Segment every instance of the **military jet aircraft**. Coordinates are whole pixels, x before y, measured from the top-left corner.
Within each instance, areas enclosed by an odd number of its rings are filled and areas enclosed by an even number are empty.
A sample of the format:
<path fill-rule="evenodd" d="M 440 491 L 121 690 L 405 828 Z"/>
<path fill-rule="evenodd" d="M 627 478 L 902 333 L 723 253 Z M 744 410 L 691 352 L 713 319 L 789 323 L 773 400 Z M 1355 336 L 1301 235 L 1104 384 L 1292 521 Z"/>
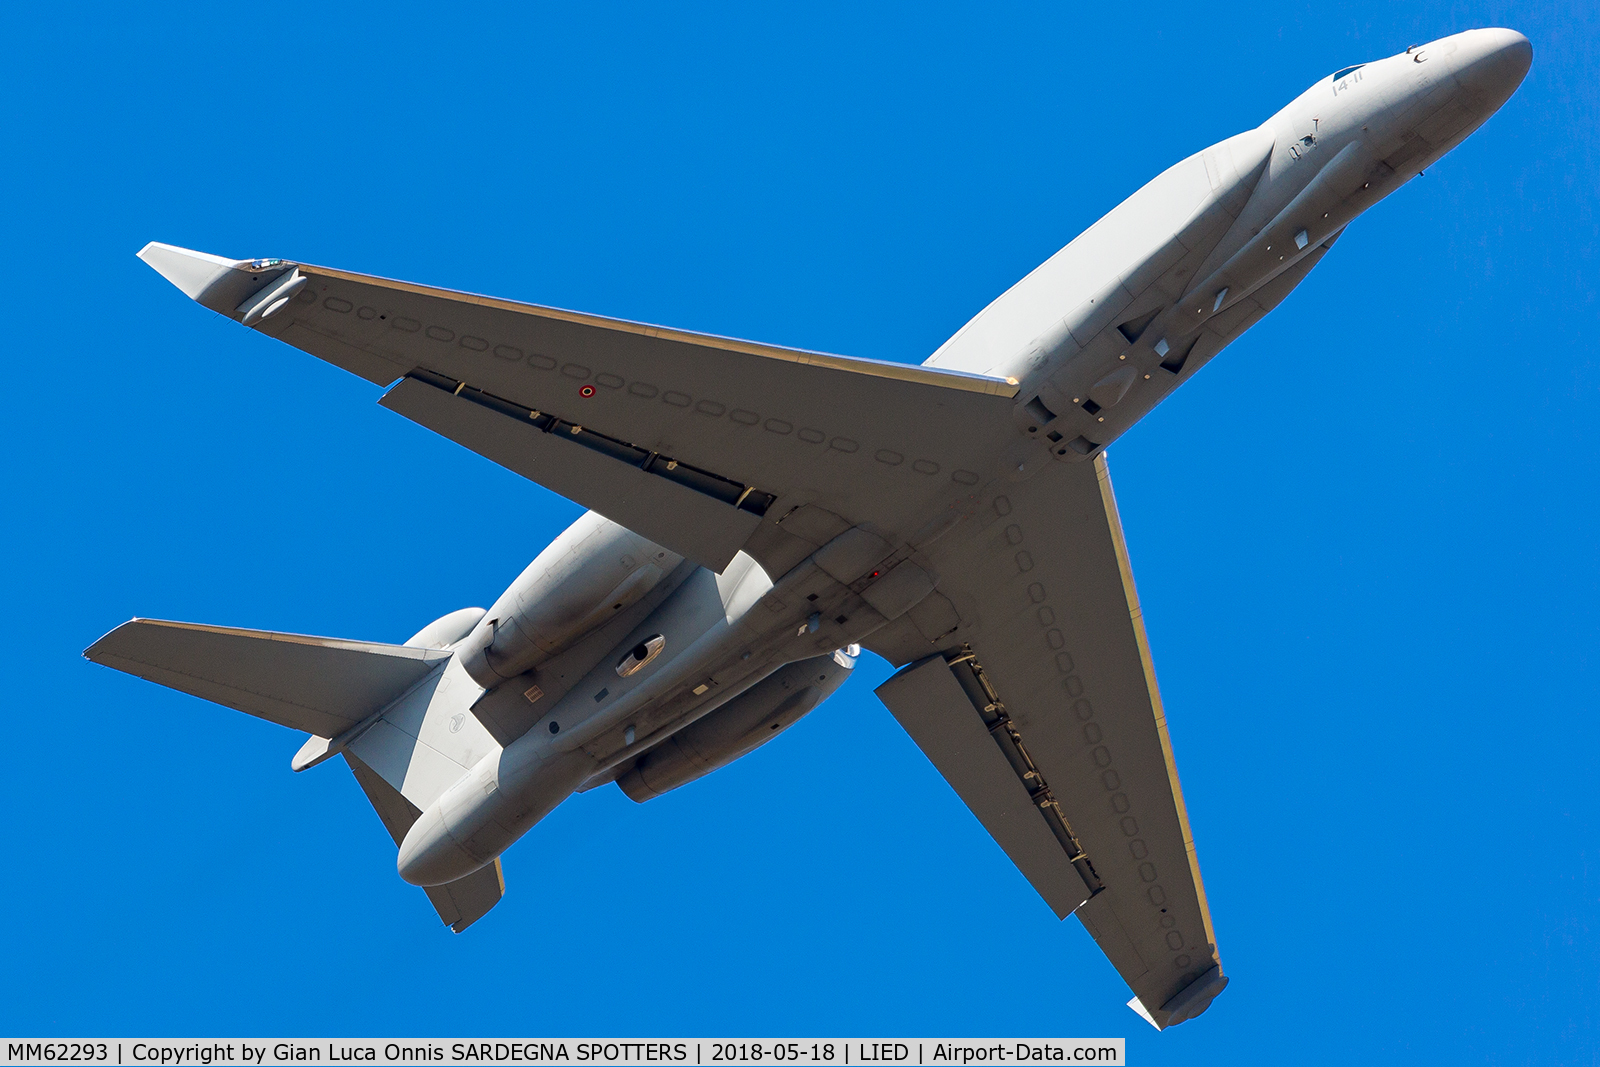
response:
<path fill-rule="evenodd" d="M 640 803 L 694 780 L 773 739 L 842 685 L 863 647 L 901 668 L 876 693 L 1058 916 L 1076 915 L 1135 993 L 1129 1005 L 1160 1029 L 1200 1015 L 1226 985 L 1104 455 L 1105 448 L 1290 293 L 1360 214 L 1460 143 L 1508 99 L 1531 65 L 1529 41 L 1508 29 L 1465 32 L 1326 76 L 1263 124 L 1189 157 L 1158 176 L 981 311 L 921 366 L 845 358 L 517 303 L 278 259 L 232 260 L 152 242 L 139 256 L 201 305 L 385 387 L 382 405 L 588 508 L 489 608 L 454 611 L 399 646 L 135 618 L 88 648 L 88 659 L 311 734 L 291 763 L 296 772 L 342 755 L 398 845 L 399 875 L 422 888 L 451 929 L 464 930 L 502 898 L 500 854 L 570 794 L 613 782 Z"/>

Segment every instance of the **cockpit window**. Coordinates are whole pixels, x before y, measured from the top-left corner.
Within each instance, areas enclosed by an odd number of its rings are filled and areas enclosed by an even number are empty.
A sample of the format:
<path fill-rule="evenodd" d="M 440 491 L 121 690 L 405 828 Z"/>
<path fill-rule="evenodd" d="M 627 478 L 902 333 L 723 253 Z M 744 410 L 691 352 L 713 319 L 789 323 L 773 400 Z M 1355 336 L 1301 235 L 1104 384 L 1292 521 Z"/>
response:
<path fill-rule="evenodd" d="M 1332 75 L 1332 80 L 1337 81 L 1341 79 L 1364 66 L 1364 63 L 1343 68 Z"/>

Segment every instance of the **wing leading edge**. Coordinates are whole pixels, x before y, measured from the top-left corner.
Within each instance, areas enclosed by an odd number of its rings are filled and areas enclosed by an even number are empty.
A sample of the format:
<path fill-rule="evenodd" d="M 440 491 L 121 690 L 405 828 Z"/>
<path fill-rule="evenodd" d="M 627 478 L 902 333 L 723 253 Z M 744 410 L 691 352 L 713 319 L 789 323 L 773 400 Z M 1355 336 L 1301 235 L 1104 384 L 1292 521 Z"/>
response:
<path fill-rule="evenodd" d="M 912 663 L 878 690 L 907 731 L 1059 916 L 1074 912 L 1136 995 L 1129 1005 L 1159 1028 L 1199 1015 L 1225 984 L 1188 818 L 1104 457 L 1090 464 L 1056 465 L 1036 476 L 1025 492 L 999 490 L 984 501 L 974 519 L 935 548 L 943 592 L 962 618 L 939 654 Z M 899 663 L 909 657 L 893 644 L 879 649 Z"/>

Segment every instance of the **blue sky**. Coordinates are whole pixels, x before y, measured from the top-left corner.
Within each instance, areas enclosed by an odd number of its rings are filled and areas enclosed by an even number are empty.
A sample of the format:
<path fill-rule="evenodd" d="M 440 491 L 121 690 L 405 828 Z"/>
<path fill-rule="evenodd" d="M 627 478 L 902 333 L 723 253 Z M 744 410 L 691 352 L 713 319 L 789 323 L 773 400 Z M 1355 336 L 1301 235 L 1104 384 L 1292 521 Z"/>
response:
<path fill-rule="evenodd" d="M 713 7 L 359 5 L 18 7 L 6 13 L 0 79 L 11 163 L 0 171 L 8 252 L 0 269 L 12 374 L 0 397 L 4 637 L 10 656 L 0 898 L 0 1031 L 16 1034 L 329 1035 L 1125 1035 L 1133 1062 L 1600 1063 L 1600 802 L 1595 796 L 1600 267 L 1596 257 L 1600 17 L 1584 4 L 1280 2 L 1265 4 Z M 1124 1007 L 1127 991 L 1076 921 L 1057 922 L 870 693 L 889 668 L 868 658 L 848 688 L 773 745 L 683 791 L 638 807 L 610 788 L 572 799 L 507 853 L 505 902 L 467 935 L 451 936 L 393 869 L 394 849 L 342 762 L 292 776 L 290 732 L 85 663 L 80 649 L 133 614 L 398 642 L 443 612 L 489 602 L 578 509 L 376 406 L 377 388 L 195 308 L 133 256 L 151 238 L 238 257 L 274 255 L 624 317 L 866 357 L 918 362 L 985 303 L 1171 162 L 1262 120 L 1331 69 L 1482 24 L 1520 28 L 1535 44 L 1533 71 L 1512 101 L 1464 146 L 1357 222 L 1301 290 L 1112 448 L 1110 458 L 1230 987 L 1204 1018 L 1159 1036 Z"/>

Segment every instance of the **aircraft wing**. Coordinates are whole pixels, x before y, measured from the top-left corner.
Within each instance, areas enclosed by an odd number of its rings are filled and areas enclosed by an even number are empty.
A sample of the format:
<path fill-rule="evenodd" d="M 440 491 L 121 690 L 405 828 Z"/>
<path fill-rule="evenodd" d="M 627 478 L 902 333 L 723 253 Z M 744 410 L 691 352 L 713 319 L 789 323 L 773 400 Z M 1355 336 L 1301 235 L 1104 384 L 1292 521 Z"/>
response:
<path fill-rule="evenodd" d="M 1054 464 L 1014 490 L 1001 489 L 966 523 L 934 547 L 939 587 L 962 622 L 934 653 L 912 663 L 877 690 L 902 725 L 1059 915 L 1076 914 L 1136 995 L 1129 1004 L 1160 1028 L 1198 1015 L 1225 986 L 1193 841 L 1104 456 L 1090 463 Z M 909 658 L 905 646 L 870 638 L 865 644 L 902 663 Z"/>
<path fill-rule="evenodd" d="M 848 517 L 831 534 L 862 522 L 901 535 L 980 481 L 978 460 L 1014 431 L 1008 414 L 1018 386 L 1009 380 L 814 353 L 638 324 L 283 261 L 233 261 L 154 243 L 139 255 L 201 304 L 381 385 L 393 384 L 382 404 L 718 572 L 743 547 L 776 577 L 816 547 L 774 534 L 776 521 L 807 504 L 810 518 Z"/>

